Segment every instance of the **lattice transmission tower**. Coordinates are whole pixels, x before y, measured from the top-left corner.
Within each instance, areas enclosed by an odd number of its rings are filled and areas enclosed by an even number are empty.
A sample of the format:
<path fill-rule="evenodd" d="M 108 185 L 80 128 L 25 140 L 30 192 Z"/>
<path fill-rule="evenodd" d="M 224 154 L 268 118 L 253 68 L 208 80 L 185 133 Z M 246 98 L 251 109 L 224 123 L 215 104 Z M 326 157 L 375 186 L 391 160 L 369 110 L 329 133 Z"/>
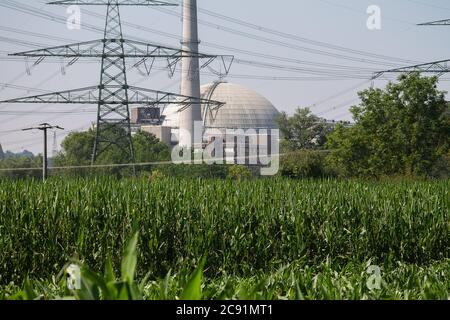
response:
<path fill-rule="evenodd" d="M 184 58 L 197 58 L 205 61 L 200 68 L 210 67 L 211 63 L 217 58 L 221 59 L 227 74 L 233 60 L 233 56 L 221 56 L 204 54 L 148 43 L 123 39 L 120 11 L 120 6 L 175 6 L 175 4 L 154 0 L 66 0 L 47 3 L 54 5 L 80 5 L 107 6 L 106 21 L 103 39 L 17 53 L 11 55 L 37 59 L 35 64 L 39 64 L 44 59 L 48 57 L 59 57 L 72 59 L 67 65 L 71 65 L 81 58 L 97 58 L 101 59 L 100 85 L 77 89 L 2 101 L 0 103 L 93 104 L 98 105 L 95 143 L 93 148 L 92 159 L 92 165 L 104 151 L 114 145 L 118 146 L 127 157 L 130 163 L 135 163 L 135 157 L 131 134 L 130 111 L 130 105 L 143 105 L 153 109 L 176 102 L 182 109 L 194 104 L 206 104 L 210 106 L 223 106 L 221 102 L 202 99 L 171 93 L 143 88 L 128 86 L 126 58 L 137 59 L 136 67 L 144 64 L 148 74 L 156 59 L 164 59 L 172 76 L 175 72 L 178 63 Z"/>
<path fill-rule="evenodd" d="M 403 67 L 382 71 L 375 73 L 372 80 L 376 79 L 382 76 L 387 73 L 414 73 L 414 72 L 430 74 L 435 74 L 439 77 L 445 74 L 450 73 L 450 58 L 445 60 L 435 61 L 432 62 Z M 418 24 L 418 26 L 450 26 L 450 18 L 445 20 L 441 20 L 423 23 Z"/>

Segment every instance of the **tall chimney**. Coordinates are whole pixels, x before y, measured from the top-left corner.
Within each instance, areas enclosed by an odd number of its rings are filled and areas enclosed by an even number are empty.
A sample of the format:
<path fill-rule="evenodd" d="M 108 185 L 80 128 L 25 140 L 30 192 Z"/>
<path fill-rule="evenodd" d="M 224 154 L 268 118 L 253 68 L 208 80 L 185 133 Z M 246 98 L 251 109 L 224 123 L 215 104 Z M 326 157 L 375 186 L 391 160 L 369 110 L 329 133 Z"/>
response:
<path fill-rule="evenodd" d="M 198 53 L 199 49 L 197 14 L 197 0 L 183 0 L 183 32 L 182 49 L 188 51 Z M 200 81 L 199 58 L 186 57 L 182 59 L 181 94 L 187 96 L 196 98 L 200 98 Z M 202 121 L 201 109 L 201 105 L 197 104 L 193 104 L 188 108 L 180 112 L 180 141 L 179 145 L 183 147 L 191 147 L 202 142 L 200 141 L 195 141 L 196 137 L 194 137 L 194 122 Z"/>

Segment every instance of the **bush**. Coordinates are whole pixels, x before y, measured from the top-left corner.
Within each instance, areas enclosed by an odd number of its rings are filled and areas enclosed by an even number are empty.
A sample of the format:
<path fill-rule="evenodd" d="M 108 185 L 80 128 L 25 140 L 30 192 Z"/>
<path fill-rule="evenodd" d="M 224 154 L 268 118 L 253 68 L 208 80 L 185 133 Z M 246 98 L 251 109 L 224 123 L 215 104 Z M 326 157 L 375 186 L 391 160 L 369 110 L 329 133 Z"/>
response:
<path fill-rule="evenodd" d="M 333 173 L 326 164 L 326 157 L 327 153 L 323 151 L 313 150 L 302 150 L 282 155 L 280 163 L 280 175 L 292 178 L 320 178 L 334 175 Z"/>
<path fill-rule="evenodd" d="M 0 172 L 0 179 L 5 178 L 17 179 L 30 178 L 42 178 L 42 157 L 38 156 L 36 157 L 15 157 L 7 158 L 0 160 L 0 169 L 3 169 Z M 30 170 L 26 170 L 27 167 Z"/>
<path fill-rule="evenodd" d="M 436 162 L 432 169 L 431 176 L 437 178 L 449 178 L 450 176 L 450 150 Z"/>
<path fill-rule="evenodd" d="M 218 178 L 223 179 L 228 176 L 228 167 L 225 165 L 210 165 L 202 164 L 198 165 L 178 164 L 170 164 L 168 165 L 158 165 L 153 167 L 154 171 L 156 169 L 166 176 L 170 177 L 183 178 Z"/>
<path fill-rule="evenodd" d="M 161 180 L 165 178 L 167 176 L 164 173 L 157 169 L 155 170 L 153 170 L 150 175 L 150 180 L 153 181 Z"/>
<path fill-rule="evenodd" d="M 250 178 L 252 177 L 252 173 L 246 166 L 240 165 L 233 165 L 229 167 L 228 177 L 232 179 L 239 180 Z"/>

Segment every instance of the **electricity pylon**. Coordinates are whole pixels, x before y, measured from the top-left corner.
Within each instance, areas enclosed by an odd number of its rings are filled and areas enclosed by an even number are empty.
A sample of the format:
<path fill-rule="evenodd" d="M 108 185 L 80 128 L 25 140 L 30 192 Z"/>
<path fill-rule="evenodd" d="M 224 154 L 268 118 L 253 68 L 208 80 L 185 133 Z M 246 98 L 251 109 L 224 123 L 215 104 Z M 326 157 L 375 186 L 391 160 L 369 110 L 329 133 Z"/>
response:
<path fill-rule="evenodd" d="M 446 59 L 448 60 L 443 60 L 410 66 L 393 69 L 388 70 L 375 73 L 372 80 L 376 79 L 380 77 L 386 73 L 411 73 L 415 72 L 424 73 L 435 74 L 439 77 L 446 73 L 450 73 L 450 69 L 449 65 L 450 59 Z M 418 24 L 418 26 L 450 26 L 450 18 L 445 20 L 441 20 L 429 22 Z"/>
<path fill-rule="evenodd" d="M 446 59 L 448 60 L 444 60 L 427 63 L 393 69 L 382 71 L 375 73 L 372 79 L 376 79 L 387 73 L 415 73 L 413 72 L 424 73 L 435 74 L 439 76 L 450 72 L 450 67 L 449 65 L 450 59 Z"/>
<path fill-rule="evenodd" d="M 441 20 L 430 22 L 429 22 L 418 24 L 420 26 L 445 26 L 450 25 L 450 19 L 444 19 L 446 20 Z"/>
<path fill-rule="evenodd" d="M 135 163 L 135 157 L 131 134 L 130 113 L 129 107 L 133 104 L 144 105 L 148 107 L 157 107 L 175 102 L 181 106 L 187 107 L 193 104 L 205 104 L 221 106 L 221 102 L 211 101 L 165 92 L 129 86 L 127 80 L 126 58 L 141 59 L 134 66 L 144 65 L 149 73 L 146 62 L 150 59 L 152 67 L 155 59 L 165 59 L 172 76 L 175 71 L 178 62 L 185 57 L 193 57 L 206 60 L 202 67 L 209 66 L 217 57 L 221 57 L 224 65 L 226 57 L 230 58 L 230 66 L 232 62 L 232 56 L 222 56 L 210 55 L 124 39 L 123 37 L 119 6 L 174 6 L 174 4 L 155 0 L 67 0 L 50 2 L 54 5 L 103 5 L 107 7 L 106 22 L 103 39 L 12 54 L 18 56 L 38 58 L 36 65 L 47 57 L 56 57 L 71 58 L 70 65 L 82 57 L 94 58 L 101 58 L 101 72 L 99 85 L 78 89 L 2 101 L 0 103 L 53 103 L 94 104 L 98 105 L 96 132 L 96 137 L 92 155 L 92 164 L 94 164 L 100 154 L 113 145 L 118 146 L 127 157 L 131 163 Z M 116 134 L 111 139 L 111 132 Z"/>

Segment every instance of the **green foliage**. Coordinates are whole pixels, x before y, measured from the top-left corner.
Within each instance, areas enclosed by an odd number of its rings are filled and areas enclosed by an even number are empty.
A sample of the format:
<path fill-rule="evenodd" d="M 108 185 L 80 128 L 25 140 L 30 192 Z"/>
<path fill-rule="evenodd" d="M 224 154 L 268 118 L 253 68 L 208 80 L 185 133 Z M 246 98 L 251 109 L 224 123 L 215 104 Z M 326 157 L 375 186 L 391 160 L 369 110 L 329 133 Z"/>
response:
<path fill-rule="evenodd" d="M 215 179 L 225 179 L 228 175 L 228 166 L 224 165 L 214 165 L 200 164 L 196 165 L 180 164 L 170 164 L 166 165 L 157 165 L 153 167 L 164 175 L 169 177 L 178 178 L 192 178 Z"/>
<path fill-rule="evenodd" d="M 28 278 L 24 281 L 23 289 L 16 292 L 8 299 L 12 300 L 37 300 L 39 297 L 32 287 L 32 286 Z"/>
<path fill-rule="evenodd" d="M 202 286 L 203 272 L 204 266 L 206 262 L 206 259 L 202 259 L 199 266 L 197 268 L 190 277 L 181 295 L 181 300 L 201 300 L 203 295 L 202 292 Z"/>
<path fill-rule="evenodd" d="M 144 131 L 138 131 L 133 137 L 134 149 L 135 147 L 136 161 L 138 163 L 162 162 L 171 160 L 171 154 L 169 146 L 157 139 L 155 135 Z"/>
<path fill-rule="evenodd" d="M 0 292 L 12 283 L 23 284 L 27 277 L 35 283 L 35 279 L 51 279 L 75 256 L 92 270 L 122 270 L 121 256 L 135 227 L 139 226 L 139 242 L 141 249 L 137 254 L 138 263 L 134 279 L 143 279 L 150 273 L 150 281 L 165 279 L 169 271 L 179 276 L 176 287 L 184 287 L 187 274 L 191 273 L 193 262 L 208 253 L 208 264 L 204 271 L 205 280 L 228 276 L 234 279 L 249 279 L 258 273 L 263 278 L 287 264 L 301 263 L 301 269 L 307 266 L 319 268 L 323 261 L 330 260 L 330 269 L 338 271 L 350 264 L 360 265 L 370 259 L 387 270 L 395 270 L 399 262 L 424 268 L 433 263 L 450 258 L 449 216 L 450 200 L 450 180 L 434 181 L 398 181 L 394 182 L 268 179 L 242 181 L 166 178 L 149 183 L 148 177 L 141 179 L 51 179 L 44 184 L 36 181 L 0 180 Z M 180 291 L 170 292 L 171 279 L 167 278 L 167 291 L 161 282 L 161 291 L 180 296 Z M 46 297 L 47 293 L 39 285 L 33 289 Z M 134 266 L 134 255 L 129 255 L 126 265 Z M 130 273 L 124 273 L 120 280 L 131 279 Z M 109 257 L 113 268 L 104 268 Z M 59 289 L 58 282 L 50 285 Z"/>
<path fill-rule="evenodd" d="M 51 294 L 37 295 L 28 280 L 25 280 L 24 289 L 17 294 L 13 295 L 10 299 L 17 299 L 26 300 L 48 298 L 61 299 L 96 300 L 142 300 L 142 291 L 135 282 L 134 279 L 137 261 L 137 246 L 138 234 L 136 233 L 130 241 L 124 253 L 122 263 L 122 275 L 120 280 L 117 280 L 110 259 L 107 259 L 104 275 L 94 272 L 89 267 L 78 262 L 81 272 L 81 288 L 79 288 L 69 291 L 62 279 L 58 285 L 53 285 L 55 293 Z"/>
<path fill-rule="evenodd" d="M 75 297 L 80 300 L 142 300 L 143 297 L 141 289 L 134 280 L 137 262 L 137 249 L 138 233 L 135 233 L 126 247 L 121 264 L 121 279 L 117 282 L 115 275 L 110 259 L 107 260 L 104 275 L 98 274 L 90 270 L 87 266 L 83 266 L 81 270 L 81 282 L 82 286 L 80 290 L 74 290 Z"/>
<path fill-rule="evenodd" d="M 42 159 L 41 155 L 36 157 L 14 157 L 2 159 L 0 161 L 0 169 L 21 169 L 19 170 L 14 170 L 0 171 L 0 178 L 14 178 L 12 179 L 31 177 L 38 178 L 42 177 L 42 170 L 31 170 L 31 168 L 42 168 Z M 22 170 L 22 169 L 30 168 L 30 170 Z"/>
<path fill-rule="evenodd" d="M 293 116 L 289 117 L 286 113 L 282 113 L 277 120 L 280 130 L 282 139 L 281 144 L 284 151 L 293 151 L 301 149 L 318 149 L 323 147 L 327 140 L 327 136 L 332 132 L 333 127 L 325 122 L 323 120 L 311 113 L 310 108 L 298 108 Z"/>
<path fill-rule="evenodd" d="M 72 132 L 65 138 L 61 144 L 62 152 L 54 159 L 56 166 L 76 166 L 87 165 L 91 164 L 92 154 L 95 138 L 95 132 L 91 127 L 88 131 L 84 132 Z"/>
<path fill-rule="evenodd" d="M 136 268 L 137 262 L 137 255 L 136 250 L 138 239 L 138 233 L 135 234 L 130 241 L 125 251 L 123 260 L 121 266 L 122 277 L 122 281 L 132 283 L 134 280 L 134 276 Z"/>
<path fill-rule="evenodd" d="M 327 152 L 316 150 L 302 150 L 300 151 L 292 152 L 282 155 L 280 161 L 280 174 L 287 177 L 294 178 L 320 178 L 330 176 L 333 174 L 326 166 L 325 157 L 326 159 Z"/>
<path fill-rule="evenodd" d="M 62 143 L 62 152 L 53 160 L 57 166 L 77 166 L 90 165 L 95 138 L 95 130 L 92 128 L 85 132 L 75 132 L 70 134 Z M 161 142 L 152 134 L 142 131 L 138 131 L 133 137 L 133 144 L 137 163 L 145 163 L 166 161 L 170 161 L 170 147 Z M 127 156 L 119 147 L 113 145 L 98 156 L 96 164 L 120 164 L 129 163 Z M 108 168 L 106 169 L 96 169 L 95 174 L 101 174 L 131 175 L 132 171 L 130 168 Z M 69 171 L 69 174 L 84 175 L 93 173 L 92 169 L 76 169 Z M 117 128 L 110 132 L 111 139 L 116 139 L 125 132 L 119 132 Z M 137 167 L 137 171 L 149 171 L 152 167 L 150 166 L 141 166 Z M 58 174 L 64 174 L 64 172 L 58 172 Z"/>
<path fill-rule="evenodd" d="M 441 178 L 449 178 L 450 176 L 450 148 L 446 155 L 444 155 L 437 160 L 432 169 L 431 175 L 432 177 Z"/>
<path fill-rule="evenodd" d="M 371 176 L 375 177 L 387 175 L 430 176 L 433 172 L 433 168 L 437 163 L 449 150 L 450 123 L 447 103 L 445 99 L 445 93 L 436 89 L 437 78 L 422 77 L 418 74 L 413 74 L 406 76 L 401 76 L 398 83 L 389 83 L 385 90 L 377 89 L 369 89 L 360 93 L 361 105 L 353 107 L 352 112 L 357 125 L 350 128 L 338 127 L 330 137 L 326 147 L 333 150 L 329 159 L 330 163 L 338 169 L 342 175 L 351 176 Z"/>
<path fill-rule="evenodd" d="M 150 179 L 152 181 L 156 181 L 161 180 L 167 177 L 166 176 L 163 172 L 159 171 L 161 170 L 156 169 L 151 172 Z"/>
<path fill-rule="evenodd" d="M 359 264 L 348 264 L 339 269 L 335 269 L 326 261 L 317 266 L 306 266 L 300 261 L 283 266 L 271 272 L 257 272 L 246 278 L 224 274 L 200 282 L 202 272 L 198 269 L 189 276 L 191 280 L 187 285 L 183 285 L 184 273 L 173 275 L 169 272 L 164 279 L 149 280 L 145 278 L 138 287 L 138 298 L 154 300 L 169 300 L 184 299 L 188 300 L 187 291 L 191 292 L 189 285 L 193 290 L 188 296 L 194 300 L 206 299 L 261 300 L 318 300 L 366 300 L 370 299 L 439 300 L 448 300 L 450 296 L 450 259 L 421 267 L 416 265 L 399 263 L 389 268 L 381 268 L 381 289 L 371 290 L 366 285 L 370 275 L 366 272 L 371 261 Z M 28 300 L 37 299 L 60 299 L 67 293 L 62 285 L 56 286 L 52 283 L 35 280 L 31 283 L 25 284 L 23 289 L 18 289 L 14 286 L 9 286 L 0 291 L 0 299 Z M 117 296 L 116 284 L 113 280 L 104 291 L 99 291 L 105 280 L 95 280 L 100 284 L 97 291 L 89 293 L 85 288 L 76 295 L 77 299 L 106 299 L 103 292 L 107 293 L 109 299 L 133 299 L 131 295 Z M 45 293 L 37 295 L 36 291 Z M 61 299 L 75 299 L 70 297 Z M 36 289 L 31 288 L 32 284 Z"/>
<path fill-rule="evenodd" d="M 252 177 L 252 173 L 246 166 L 240 165 L 233 165 L 229 167 L 228 173 L 228 177 L 232 179 L 238 180 L 247 179 Z"/>

